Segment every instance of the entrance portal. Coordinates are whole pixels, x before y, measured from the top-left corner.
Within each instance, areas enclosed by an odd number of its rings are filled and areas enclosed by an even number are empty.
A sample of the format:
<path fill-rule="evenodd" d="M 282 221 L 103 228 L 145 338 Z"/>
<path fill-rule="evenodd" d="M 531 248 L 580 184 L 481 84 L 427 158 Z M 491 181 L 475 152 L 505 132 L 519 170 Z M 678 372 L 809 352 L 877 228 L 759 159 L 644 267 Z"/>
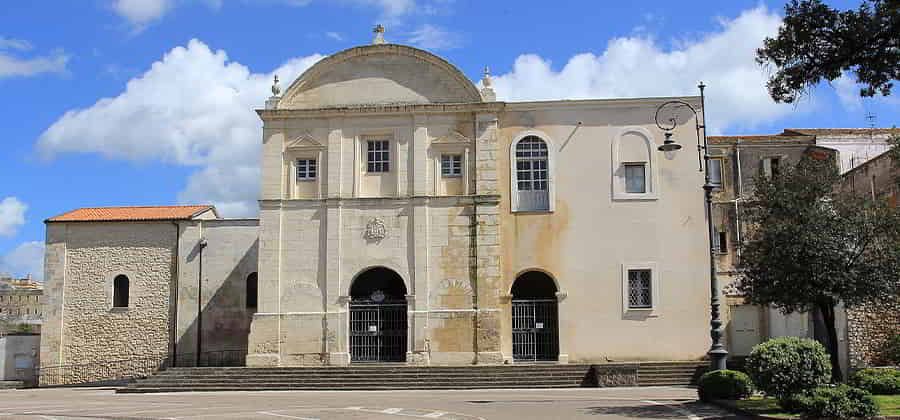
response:
<path fill-rule="evenodd" d="M 406 287 L 401 277 L 394 271 L 381 267 L 376 267 L 359 274 L 352 284 L 350 292 L 350 353 L 352 362 L 404 362 L 406 358 L 407 342 L 407 316 Z"/>
<path fill-rule="evenodd" d="M 512 317 L 513 355 L 514 361 L 557 361 L 559 352 L 558 333 L 558 311 L 555 282 L 545 273 L 534 271 L 530 271 L 520 275 L 515 281 L 512 288 Z"/>

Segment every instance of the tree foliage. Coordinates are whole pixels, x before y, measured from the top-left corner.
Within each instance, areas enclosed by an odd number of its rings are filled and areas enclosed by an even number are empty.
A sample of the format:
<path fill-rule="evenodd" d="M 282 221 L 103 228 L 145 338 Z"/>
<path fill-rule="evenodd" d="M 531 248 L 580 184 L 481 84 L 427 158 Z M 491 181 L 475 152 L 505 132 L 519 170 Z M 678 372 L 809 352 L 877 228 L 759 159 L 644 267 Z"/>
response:
<path fill-rule="evenodd" d="M 785 7 L 785 18 L 776 38 L 765 38 L 763 47 L 757 50 L 757 63 L 773 65 L 776 70 L 766 83 L 770 94 L 776 102 L 792 103 L 808 89 L 822 81 L 833 81 L 847 71 L 855 74 L 857 82 L 863 86 L 860 96 L 889 95 L 893 86 L 893 81 L 900 79 L 900 0 L 864 0 L 857 10 L 841 11 L 830 7 L 819 0 L 792 0 Z"/>
<path fill-rule="evenodd" d="M 783 169 L 780 175 L 770 179 L 760 176 L 744 210 L 749 226 L 742 252 L 740 289 L 753 304 L 774 306 L 786 313 L 819 310 L 828 329 L 832 365 L 837 368 L 836 334 L 833 309 L 839 302 L 850 308 L 862 305 L 896 301 L 900 292 L 900 211 L 885 202 L 839 193 L 837 188 L 840 178 L 833 162 L 804 159 L 794 167 Z M 840 378 L 840 370 L 835 368 L 834 377 Z"/>

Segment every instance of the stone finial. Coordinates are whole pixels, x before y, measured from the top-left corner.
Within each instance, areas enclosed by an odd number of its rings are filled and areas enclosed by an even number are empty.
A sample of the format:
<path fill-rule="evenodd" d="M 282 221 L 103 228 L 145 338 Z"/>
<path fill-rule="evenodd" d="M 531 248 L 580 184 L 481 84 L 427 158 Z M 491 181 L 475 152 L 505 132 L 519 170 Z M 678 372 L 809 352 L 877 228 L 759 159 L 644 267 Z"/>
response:
<path fill-rule="evenodd" d="M 492 87 L 491 75 L 490 70 L 488 66 L 485 66 L 484 69 L 482 81 L 483 86 L 487 88 Z"/>
<path fill-rule="evenodd" d="M 481 81 L 482 85 L 481 94 L 483 101 L 491 102 L 496 101 L 496 95 L 492 87 L 492 81 L 489 67 L 485 66 L 484 71 L 483 77 Z"/>
<path fill-rule="evenodd" d="M 279 84 L 279 79 L 277 75 L 277 73 L 274 77 L 273 84 L 271 88 L 272 93 L 274 97 L 278 97 L 280 95 L 281 91 Z"/>
<path fill-rule="evenodd" d="M 378 23 L 373 30 L 375 34 L 372 44 L 375 45 L 381 44 L 385 44 L 384 34 L 385 30 L 384 26 Z"/>
<path fill-rule="evenodd" d="M 274 76 L 273 84 L 271 88 L 272 96 L 268 98 L 265 102 L 265 109 L 276 109 L 280 98 L 281 90 L 279 86 L 279 80 L 277 75 Z"/>

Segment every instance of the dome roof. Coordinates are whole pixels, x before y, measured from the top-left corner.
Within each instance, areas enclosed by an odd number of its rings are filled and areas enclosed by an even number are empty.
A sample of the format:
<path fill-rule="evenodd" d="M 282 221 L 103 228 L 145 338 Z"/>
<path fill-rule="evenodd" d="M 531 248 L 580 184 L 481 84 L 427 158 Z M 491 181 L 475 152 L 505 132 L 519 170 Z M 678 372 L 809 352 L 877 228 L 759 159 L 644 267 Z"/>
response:
<path fill-rule="evenodd" d="M 278 109 L 308 109 L 389 104 L 469 103 L 482 101 L 481 96 L 471 81 L 457 68 L 440 57 L 423 50 L 407 46 L 392 44 L 377 44 L 348 49 L 330 56 L 316 63 L 292 83 L 278 103 Z"/>

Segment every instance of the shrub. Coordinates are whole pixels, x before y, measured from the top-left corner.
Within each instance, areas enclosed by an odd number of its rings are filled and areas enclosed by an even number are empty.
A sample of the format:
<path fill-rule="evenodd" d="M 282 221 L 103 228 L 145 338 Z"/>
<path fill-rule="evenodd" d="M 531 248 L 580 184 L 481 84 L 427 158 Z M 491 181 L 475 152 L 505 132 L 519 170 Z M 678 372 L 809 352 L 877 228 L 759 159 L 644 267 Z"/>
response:
<path fill-rule="evenodd" d="M 750 396 L 753 390 L 752 383 L 749 377 L 745 374 L 741 372 L 729 370 L 720 370 L 706 373 L 700 378 L 698 386 L 698 393 L 700 400 L 706 402 L 719 399 L 733 400 L 742 399 Z"/>
<path fill-rule="evenodd" d="M 900 365 L 900 334 L 896 334 L 889 339 L 885 347 L 883 358 L 889 363 L 895 365 Z"/>
<path fill-rule="evenodd" d="M 886 395 L 895 395 L 900 394 L 900 370 L 887 368 L 879 369 L 864 369 L 857 372 L 851 377 L 850 383 L 854 386 L 867 391 L 873 394 Z"/>
<path fill-rule="evenodd" d="M 746 361 L 746 370 L 756 387 L 769 395 L 782 399 L 794 394 L 826 384 L 831 380 L 831 365 L 829 355 L 821 344 L 813 340 L 794 337 L 782 337 L 769 340 L 754 347 Z"/>
<path fill-rule="evenodd" d="M 872 418 L 878 415 L 879 409 L 869 393 L 863 390 L 846 385 L 840 385 L 835 387 L 827 386 L 816 388 L 785 399 L 795 405 L 792 410 L 782 407 L 789 411 L 802 413 L 803 418 L 819 419 L 823 418 L 842 419 L 856 418 L 865 419 Z"/>

